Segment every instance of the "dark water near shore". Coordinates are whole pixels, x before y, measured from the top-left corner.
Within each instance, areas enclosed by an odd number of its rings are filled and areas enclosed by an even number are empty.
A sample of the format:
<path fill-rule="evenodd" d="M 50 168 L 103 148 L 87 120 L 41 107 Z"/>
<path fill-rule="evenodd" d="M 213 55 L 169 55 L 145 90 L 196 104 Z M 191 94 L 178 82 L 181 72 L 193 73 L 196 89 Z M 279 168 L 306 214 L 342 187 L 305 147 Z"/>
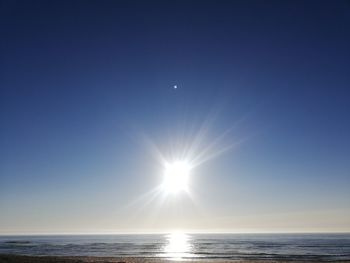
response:
<path fill-rule="evenodd" d="M 43 255 L 74 256 L 107 256 L 165 258 L 176 259 L 264 259 L 289 260 L 325 261 L 350 260 L 350 234 L 186 234 L 176 233 L 178 234 L 160 235 L 97 235 L 27 236 L 0 236 L 0 254 Z"/>

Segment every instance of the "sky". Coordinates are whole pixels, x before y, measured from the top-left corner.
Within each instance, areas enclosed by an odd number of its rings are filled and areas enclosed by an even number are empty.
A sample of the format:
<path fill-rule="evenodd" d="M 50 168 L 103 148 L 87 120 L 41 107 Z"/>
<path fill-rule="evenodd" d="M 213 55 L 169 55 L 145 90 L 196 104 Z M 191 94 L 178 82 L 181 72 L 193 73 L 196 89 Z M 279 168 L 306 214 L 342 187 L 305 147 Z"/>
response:
<path fill-rule="evenodd" d="M 0 234 L 101 233 L 146 233 L 178 230 L 197 232 L 350 232 L 350 89 L 350 1 L 77 1 L 1 1 L 0 7 Z M 161 187 L 164 174 L 164 163 L 180 160 L 191 163 L 188 189 L 175 194 L 166 192 Z"/>

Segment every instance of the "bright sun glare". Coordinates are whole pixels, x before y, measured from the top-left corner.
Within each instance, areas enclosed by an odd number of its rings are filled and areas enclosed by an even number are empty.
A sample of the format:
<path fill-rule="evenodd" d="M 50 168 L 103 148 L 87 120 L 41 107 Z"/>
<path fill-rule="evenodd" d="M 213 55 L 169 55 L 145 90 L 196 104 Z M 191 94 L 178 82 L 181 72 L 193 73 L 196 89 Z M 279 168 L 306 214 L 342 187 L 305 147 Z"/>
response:
<path fill-rule="evenodd" d="M 190 236 L 184 233 L 180 232 L 175 232 L 170 234 L 166 236 L 168 244 L 165 246 L 164 250 L 166 257 L 170 259 L 181 260 L 182 258 L 190 256 L 191 248 L 190 242 L 191 244 Z"/>
<path fill-rule="evenodd" d="M 163 186 L 163 190 L 167 193 L 176 193 L 182 191 L 186 191 L 188 187 L 189 175 L 191 168 L 191 167 L 188 162 L 184 161 L 177 161 L 175 162 L 166 164 L 165 166 Z"/>

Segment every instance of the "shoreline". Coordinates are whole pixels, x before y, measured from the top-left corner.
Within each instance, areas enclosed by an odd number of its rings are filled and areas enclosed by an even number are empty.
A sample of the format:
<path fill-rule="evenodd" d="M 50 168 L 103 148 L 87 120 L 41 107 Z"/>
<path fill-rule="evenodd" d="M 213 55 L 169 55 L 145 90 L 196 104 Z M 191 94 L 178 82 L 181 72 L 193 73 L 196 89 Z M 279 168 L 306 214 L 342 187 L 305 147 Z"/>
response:
<path fill-rule="evenodd" d="M 195 259 L 175 259 L 136 257 L 104 257 L 82 256 L 28 256 L 24 255 L 4 254 L 0 254 L 0 263 L 45 263 L 102 263 L 161 263 L 184 262 L 189 261 L 192 263 L 213 263 L 211 262 L 220 263 L 234 262 L 249 263 L 287 263 L 294 262 L 292 263 L 319 262 L 333 262 L 350 263 L 349 260 L 342 261 L 342 260 L 335 261 L 309 260 L 276 260 L 268 259 L 264 260 L 258 259 L 257 260 L 251 259 L 234 259 L 230 260 L 214 259 L 205 259 L 201 260 Z"/>

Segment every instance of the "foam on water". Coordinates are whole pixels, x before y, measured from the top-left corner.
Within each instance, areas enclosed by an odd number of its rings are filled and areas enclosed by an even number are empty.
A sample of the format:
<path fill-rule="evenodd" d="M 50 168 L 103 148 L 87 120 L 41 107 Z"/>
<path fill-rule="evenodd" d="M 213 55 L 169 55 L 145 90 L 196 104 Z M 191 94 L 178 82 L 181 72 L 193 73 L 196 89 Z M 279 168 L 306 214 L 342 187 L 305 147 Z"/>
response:
<path fill-rule="evenodd" d="M 158 235 L 98 235 L 26 236 L 0 236 L 0 254 L 40 255 L 73 256 L 105 256 L 140 257 L 182 259 L 269 259 L 321 261 L 350 260 L 350 234 L 180 234 Z"/>

